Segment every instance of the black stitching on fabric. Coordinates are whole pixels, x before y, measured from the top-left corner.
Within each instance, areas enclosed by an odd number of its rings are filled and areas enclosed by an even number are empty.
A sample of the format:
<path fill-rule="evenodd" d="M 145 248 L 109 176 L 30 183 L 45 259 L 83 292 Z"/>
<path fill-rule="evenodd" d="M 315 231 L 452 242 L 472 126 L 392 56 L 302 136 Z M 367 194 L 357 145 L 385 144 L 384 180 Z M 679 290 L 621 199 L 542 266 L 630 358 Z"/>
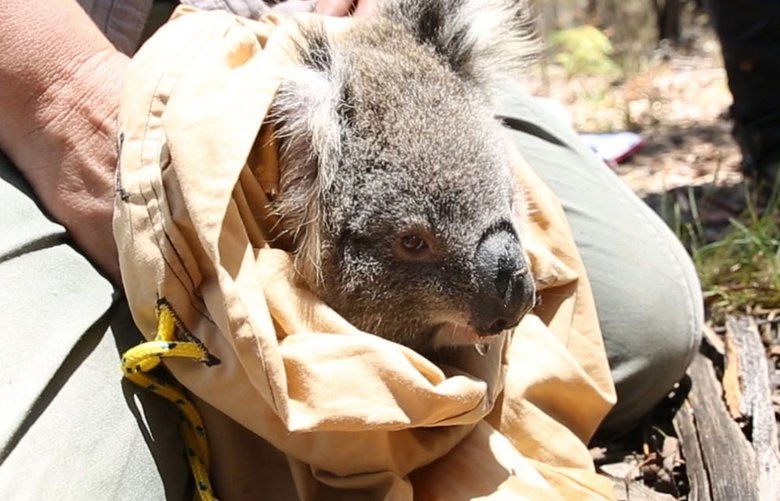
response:
<path fill-rule="evenodd" d="M 160 255 L 167 267 L 172 273 L 177 280 L 187 291 L 190 297 L 195 294 L 191 289 L 179 275 L 176 270 L 169 261 L 162 250 L 160 244 L 158 231 L 154 231 L 154 236 L 157 241 L 160 252 Z M 206 312 L 205 312 L 194 302 L 191 300 L 189 301 L 193 308 L 213 323 L 213 322 Z M 142 189 L 140 193 L 147 208 L 149 200 Z M 150 219 L 153 218 L 146 209 Z M 159 203 L 159 199 L 155 196 L 155 198 Z M 164 234 L 164 229 L 162 233 Z"/>
<path fill-rule="evenodd" d="M 163 234 L 170 245 L 180 264 L 190 282 L 190 287 L 187 287 L 187 291 L 193 296 L 198 298 L 202 303 L 203 299 L 202 296 L 196 291 L 194 281 L 178 249 L 174 244 L 170 235 L 166 229 L 164 221 L 161 224 Z M 159 207 L 160 198 L 154 185 L 150 182 L 150 186 L 155 196 L 155 200 L 157 201 Z M 199 309 L 197 310 L 207 316 L 209 316 Z"/>
<path fill-rule="evenodd" d="M 162 251 L 162 247 L 158 245 L 161 257 L 176 279 L 187 291 L 190 297 L 189 301 L 193 308 L 206 318 L 210 322 L 215 325 L 215 323 L 208 313 L 192 300 L 193 296 L 201 298 L 195 294 L 193 290 L 185 283 L 175 270 Z M 142 144 L 146 143 L 147 136 L 150 124 L 152 112 L 152 108 L 154 100 L 151 101 L 147 110 L 146 119 L 144 126 L 144 132 L 141 140 Z M 145 191 L 141 188 L 140 194 L 144 201 L 148 216 L 152 221 L 152 217 L 148 207 L 149 200 L 145 195 Z M 158 79 L 155 85 L 153 96 L 156 97 L 159 95 L 159 89 L 163 79 L 166 74 L 162 74 Z M 208 40 L 204 40 L 200 47 L 192 55 L 190 60 L 194 60 L 200 53 L 205 46 Z M 159 196 L 156 191 L 152 182 L 147 177 L 146 181 L 151 188 L 155 199 L 159 203 Z M 159 241 L 158 228 L 153 224 L 155 238 Z M 144 148 L 142 148 L 140 154 L 141 155 L 140 162 L 143 166 L 143 160 Z M 178 82 L 178 77 L 171 87 L 171 91 L 175 88 Z M 161 225 L 163 234 L 168 238 L 164 225 Z M 182 267 L 186 270 L 181 257 L 176 255 L 182 263 Z M 222 33 L 223 37 L 228 30 Z M 192 278 L 188 276 L 193 284 Z M 171 245 L 175 251 L 175 246 Z"/>
<path fill-rule="evenodd" d="M 149 129 L 149 123 L 151 119 L 151 110 L 154 102 L 150 102 L 143 134 L 142 143 L 145 143 L 147 134 Z M 177 275 L 168 261 L 160 248 L 160 253 L 166 265 L 171 270 L 178 281 L 186 290 L 186 285 Z M 190 299 L 190 304 L 210 322 L 214 325 L 217 324 Z M 272 403 L 275 407 L 277 405 L 276 398 L 270 380 L 268 380 L 267 385 L 270 392 Z M 190 61 L 194 60 L 200 53 L 210 39 L 204 39 L 203 43 L 193 54 Z M 155 84 L 154 97 L 158 96 L 158 92 L 163 76 L 160 76 Z M 221 35 L 223 39 L 233 26 L 231 25 L 224 30 Z M 268 368 L 261 358 L 262 367 L 263 371 L 268 375 Z M 144 196 L 146 209 L 151 221 L 151 214 L 149 214 L 148 201 Z M 158 196 L 155 190 L 153 189 L 155 199 L 159 202 Z M 171 88 L 171 92 L 175 88 L 178 80 L 178 78 Z M 147 183 L 153 188 L 153 183 L 147 178 Z M 141 154 L 141 164 L 143 164 L 143 148 Z M 208 366 L 211 361 L 205 362 Z M 165 233 L 165 229 L 163 225 L 163 233 Z"/>
<path fill-rule="evenodd" d="M 162 233 L 166 240 L 170 245 L 174 252 L 178 261 L 183 269 L 189 281 L 190 287 L 187 288 L 190 294 L 195 295 L 195 285 L 194 280 L 188 270 L 181 255 L 171 239 L 170 234 L 166 230 L 164 221 L 161 221 L 161 225 Z M 160 198 L 154 185 L 150 183 L 150 187 L 153 192 L 159 208 Z"/>
<path fill-rule="evenodd" d="M 124 190 L 121 181 L 121 158 L 122 150 L 124 142 L 124 132 L 120 132 L 118 137 L 117 146 L 117 154 L 115 178 L 115 184 L 114 189 L 115 193 L 123 202 L 127 202 L 130 198 L 128 193 Z"/>

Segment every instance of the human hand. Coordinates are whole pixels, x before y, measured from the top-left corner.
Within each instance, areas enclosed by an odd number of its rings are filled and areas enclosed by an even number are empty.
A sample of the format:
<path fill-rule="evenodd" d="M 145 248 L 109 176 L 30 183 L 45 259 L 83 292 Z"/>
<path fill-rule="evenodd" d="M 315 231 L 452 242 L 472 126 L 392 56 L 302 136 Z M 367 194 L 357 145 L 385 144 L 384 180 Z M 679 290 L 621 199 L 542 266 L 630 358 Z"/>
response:
<path fill-rule="evenodd" d="M 315 9 L 316 13 L 333 16 L 344 16 L 351 15 L 355 17 L 369 17 L 374 14 L 377 8 L 378 4 L 377 0 L 319 0 L 316 5 Z"/>

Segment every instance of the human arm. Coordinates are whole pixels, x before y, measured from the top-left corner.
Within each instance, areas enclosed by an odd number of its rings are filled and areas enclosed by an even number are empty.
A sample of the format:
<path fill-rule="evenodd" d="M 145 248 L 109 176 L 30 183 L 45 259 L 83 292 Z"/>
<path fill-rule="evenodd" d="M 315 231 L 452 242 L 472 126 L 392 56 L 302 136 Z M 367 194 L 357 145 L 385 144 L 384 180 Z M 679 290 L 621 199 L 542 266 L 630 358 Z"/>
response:
<path fill-rule="evenodd" d="M 113 47 L 74 0 L 49 0 L 45 2 L 31 2 L 23 0 L 4 0 L 0 6 L 0 148 L 20 170 L 31 185 L 43 206 L 54 218 L 65 226 L 76 243 L 115 283 L 119 283 L 119 272 L 111 225 L 116 157 L 115 136 L 119 94 L 128 59 Z"/>

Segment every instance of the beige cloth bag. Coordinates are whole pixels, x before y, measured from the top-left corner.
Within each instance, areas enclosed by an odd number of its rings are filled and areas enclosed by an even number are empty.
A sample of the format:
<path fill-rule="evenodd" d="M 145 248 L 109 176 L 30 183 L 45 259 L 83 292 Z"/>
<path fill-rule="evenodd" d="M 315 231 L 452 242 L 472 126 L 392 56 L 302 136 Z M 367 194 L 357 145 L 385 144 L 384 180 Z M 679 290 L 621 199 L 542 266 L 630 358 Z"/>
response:
<path fill-rule="evenodd" d="M 273 221 L 265 207 L 277 188 L 276 152 L 264 119 L 278 84 L 291 64 L 290 41 L 299 28 L 289 19 L 269 17 L 257 22 L 222 13 L 182 8 L 139 52 L 130 66 L 120 111 L 121 148 L 114 227 L 125 288 L 134 319 L 146 337 L 154 338 L 157 300 L 167 300 L 187 331 L 220 362 L 210 367 L 192 362 L 169 360 L 165 364 L 191 392 L 285 454 L 300 498 L 353 498 L 358 494 L 371 499 L 460 499 L 509 496 L 536 499 L 579 499 L 612 497 L 611 482 L 597 475 L 585 445 L 615 399 L 589 284 L 559 203 L 517 154 L 515 177 L 528 191 L 532 207 L 527 245 L 542 301 L 509 338 L 495 344 L 484 358 L 473 350 L 438 366 L 409 349 L 356 329 L 306 289 L 296 277 L 287 247 L 274 241 Z M 223 497 L 241 497 L 230 488 L 231 449 L 212 444 L 212 469 Z M 263 457 L 257 460 L 256 482 L 271 490 L 280 477 L 263 469 Z M 357 20 L 328 18 L 325 26 L 335 38 Z M 221 435 L 207 420 L 207 430 L 212 437 Z"/>

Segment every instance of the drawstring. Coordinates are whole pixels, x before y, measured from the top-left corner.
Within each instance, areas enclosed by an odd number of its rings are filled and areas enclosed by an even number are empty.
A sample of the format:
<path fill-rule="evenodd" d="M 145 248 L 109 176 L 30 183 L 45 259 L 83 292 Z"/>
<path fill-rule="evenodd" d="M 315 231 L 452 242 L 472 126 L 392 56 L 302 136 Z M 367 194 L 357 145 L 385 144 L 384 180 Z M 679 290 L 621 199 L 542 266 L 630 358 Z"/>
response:
<path fill-rule="evenodd" d="M 202 501 L 216 501 L 209 478 L 210 454 L 204 426 L 199 413 L 180 387 L 162 380 L 147 373 L 157 367 L 163 358 L 185 358 L 200 362 L 210 363 L 211 358 L 202 346 L 194 342 L 178 340 L 176 336 L 176 320 L 170 307 L 164 303 L 160 303 L 158 313 L 158 328 L 155 340 L 143 343 L 126 351 L 122 358 L 122 369 L 124 377 L 139 386 L 153 392 L 175 404 L 180 409 L 180 430 L 185 444 L 187 457 L 195 482 L 196 491 Z"/>

